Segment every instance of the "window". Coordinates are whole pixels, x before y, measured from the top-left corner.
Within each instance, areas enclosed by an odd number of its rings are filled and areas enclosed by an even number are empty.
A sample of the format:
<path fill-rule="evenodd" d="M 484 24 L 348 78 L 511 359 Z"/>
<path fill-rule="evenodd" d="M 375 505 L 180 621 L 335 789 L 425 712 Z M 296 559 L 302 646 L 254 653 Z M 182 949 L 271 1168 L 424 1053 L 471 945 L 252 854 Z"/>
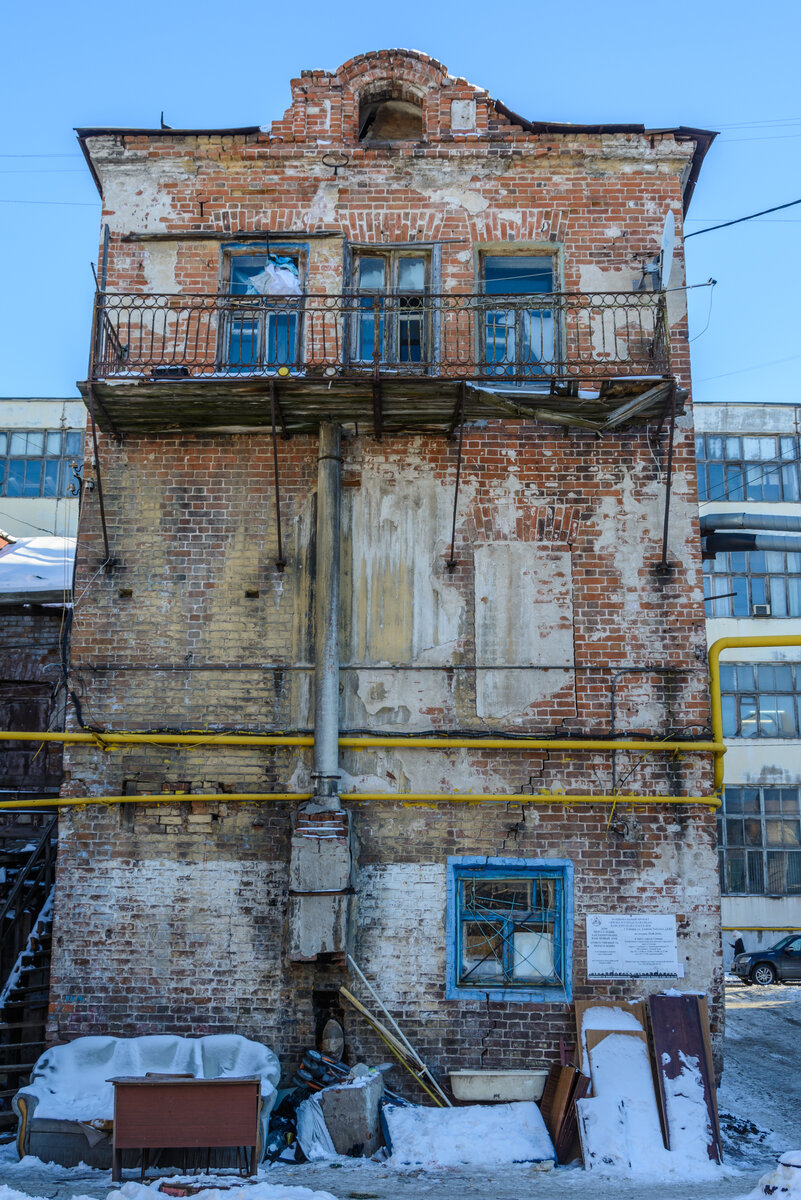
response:
<path fill-rule="evenodd" d="M 723 730 L 723 737 L 760 738 L 798 738 L 801 730 L 801 663 L 776 663 L 722 664 L 720 669 Z"/>
<path fill-rule="evenodd" d="M 421 102 L 413 95 L 404 95 L 402 86 L 396 84 L 361 98 L 359 113 L 359 142 L 411 141 L 418 142 L 423 139 L 423 114 Z"/>
<path fill-rule="evenodd" d="M 231 302 L 226 315 L 226 368 L 244 371 L 265 366 L 292 367 L 299 361 L 300 312 L 302 292 L 301 267 L 298 254 L 264 254 L 234 253 L 228 257 L 228 293 L 237 300 Z"/>
<path fill-rule="evenodd" d="M 544 255 L 484 256 L 482 261 L 484 294 L 509 298 L 510 306 L 486 307 L 484 321 L 484 354 L 490 373 L 517 375 L 537 375 L 547 373 L 554 359 L 555 350 L 553 310 L 541 302 L 534 307 L 521 298 L 537 295 L 546 295 L 553 292 L 553 258 Z"/>
<path fill-rule="evenodd" d="M 73 481 L 70 462 L 82 462 L 84 435 L 82 430 L 52 431 L 14 431 L 0 432 L 0 495 L 8 497 L 66 497 Z"/>
<path fill-rule="evenodd" d="M 359 363 L 424 364 L 430 361 L 430 303 L 426 300 L 430 289 L 430 255 L 414 251 L 371 251 L 358 254 L 354 264 L 354 282 L 358 294 L 352 349 L 353 360 Z"/>
<path fill-rule="evenodd" d="M 801 788 L 765 788 L 727 787 L 724 792 L 723 807 L 718 813 L 718 836 L 721 889 L 724 894 L 801 894 Z"/>
<path fill-rule="evenodd" d="M 801 495 L 801 463 L 799 459 L 799 438 L 792 436 L 731 436 L 706 434 L 696 437 L 696 447 L 699 500 L 714 500 L 797 501 Z"/>
<path fill-rule="evenodd" d="M 801 553 L 744 551 L 719 553 L 712 559 L 703 562 L 705 607 L 707 617 L 749 617 L 754 615 L 756 606 L 766 606 L 771 617 L 801 617 Z"/>
<path fill-rule="evenodd" d="M 484 998 L 526 1001 L 562 1001 L 571 999 L 572 915 L 572 864 L 565 860 L 542 860 L 454 857 L 448 860 L 448 933 L 447 998 Z"/>

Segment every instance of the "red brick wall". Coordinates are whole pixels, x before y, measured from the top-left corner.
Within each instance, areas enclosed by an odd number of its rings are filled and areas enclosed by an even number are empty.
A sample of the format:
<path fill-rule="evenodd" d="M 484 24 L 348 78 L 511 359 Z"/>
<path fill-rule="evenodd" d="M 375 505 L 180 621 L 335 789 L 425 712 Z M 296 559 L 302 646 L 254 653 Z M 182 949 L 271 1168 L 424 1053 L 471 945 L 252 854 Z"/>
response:
<path fill-rule="evenodd" d="M 669 572 L 659 573 L 666 445 L 643 427 L 603 437 L 535 422 L 492 422 L 465 429 L 453 575 L 447 571 L 456 445 L 436 436 L 375 439 L 349 428 L 343 452 L 346 514 L 377 512 L 376 524 L 345 544 L 343 640 L 357 645 L 368 611 L 376 631 L 371 660 L 357 655 L 342 671 L 343 712 L 373 731 L 505 729 L 505 719 L 478 715 L 475 661 L 475 547 L 497 543 L 563 551 L 573 578 L 571 678 L 514 717 L 514 732 L 609 735 L 613 686 L 618 733 L 705 737 L 709 721 L 691 416 L 677 428 Z M 505 118 L 486 96 L 425 57 L 387 52 L 293 80 L 293 105 L 268 134 L 92 138 L 89 144 L 104 182 L 111 290 L 217 292 L 221 249 L 213 239 L 137 240 L 141 233 L 329 232 L 370 244 L 441 241 L 443 289 L 474 289 L 478 249 L 534 243 L 557 254 L 565 290 L 631 290 L 643 261 L 655 256 L 667 207 L 681 217 L 681 176 L 694 148 L 667 135 L 535 135 Z M 72 672 L 86 722 L 124 729 L 300 729 L 309 727 L 317 439 L 298 436 L 278 445 L 287 570 L 277 572 L 271 442 L 263 432 L 191 434 L 167 430 L 151 437 L 100 438 L 114 573 L 97 575 L 102 553 L 96 492 L 87 492 L 78 549 L 78 590 L 88 589 L 75 621 Z M 187 800 L 158 805 L 74 808 L 62 822 L 55 929 L 51 1034 L 236 1031 L 269 1040 L 291 1072 L 346 975 L 335 965 L 288 964 L 285 955 L 290 804 L 206 804 Z M 445 859 L 452 854 L 570 858 L 575 866 L 574 994 L 630 995 L 631 985 L 586 983 L 585 912 L 675 912 L 687 985 L 711 991 L 716 1031 L 720 1016 L 719 904 L 712 814 L 705 808 L 486 804 L 410 808 L 390 799 L 353 805 L 357 884 L 356 955 L 432 1066 L 519 1066 L 553 1058 L 572 1021 L 566 1006 L 445 1000 Z M 311 765 L 307 751 L 135 746 L 103 753 L 93 747 L 68 749 L 66 795 L 305 791 Z M 347 786 L 359 791 L 611 791 L 612 757 L 593 753 L 386 750 L 342 754 Z M 421 145 L 355 145 L 359 100 L 389 78 L 422 101 L 426 138 Z M 712 773 L 708 756 L 617 756 L 617 786 L 651 795 L 709 793 Z M 435 639 L 406 664 L 380 648 L 402 640 L 427 588 L 444 614 Z M 342 241 L 309 239 L 309 288 L 341 290 Z M 687 387 L 689 371 L 683 301 L 673 298 L 671 334 L 674 371 Z M 452 99 L 476 99 L 477 132 L 455 136 L 449 126 Z M 350 1056 L 385 1057 L 355 1015 L 346 1020 Z M 413 578 L 392 557 L 401 535 L 423 565 Z M 321 158 L 334 148 L 350 155 L 336 179 Z"/>

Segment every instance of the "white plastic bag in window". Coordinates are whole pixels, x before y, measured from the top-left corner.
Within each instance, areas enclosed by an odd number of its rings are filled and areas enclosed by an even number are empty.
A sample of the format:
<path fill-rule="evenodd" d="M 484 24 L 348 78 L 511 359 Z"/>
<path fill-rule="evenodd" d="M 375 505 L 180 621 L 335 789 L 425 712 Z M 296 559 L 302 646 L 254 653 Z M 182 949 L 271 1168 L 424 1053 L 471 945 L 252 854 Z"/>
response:
<path fill-rule="evenodd" d="M 249 279 L 249 287 L 258 295 L 287 296 L 301 295 L 301 288 L 297 270 L 289 266 L 278 265 L 268 260 L 263 271 Z"/>

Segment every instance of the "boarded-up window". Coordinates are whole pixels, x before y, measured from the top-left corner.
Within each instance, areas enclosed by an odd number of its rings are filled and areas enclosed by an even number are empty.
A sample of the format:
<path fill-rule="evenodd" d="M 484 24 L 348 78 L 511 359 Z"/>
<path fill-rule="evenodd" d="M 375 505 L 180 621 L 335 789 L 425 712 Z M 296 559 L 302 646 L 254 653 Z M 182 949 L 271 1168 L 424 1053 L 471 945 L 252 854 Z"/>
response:
<path fill-rule="evenodd" d="M 477 716 L 488 718 L 504 718 L 536 715 L 539 708 L 545 718 L 548 706 L 561 692 L 563 701 L 574 703 L 568 690 L 573 688 L 573 613 L 571 557 L 568 549 L 544 549 L 540 544 L 519 542 L 482 544 L 475 548 L 475 630 L 477 673 L 476 694 Z"/>

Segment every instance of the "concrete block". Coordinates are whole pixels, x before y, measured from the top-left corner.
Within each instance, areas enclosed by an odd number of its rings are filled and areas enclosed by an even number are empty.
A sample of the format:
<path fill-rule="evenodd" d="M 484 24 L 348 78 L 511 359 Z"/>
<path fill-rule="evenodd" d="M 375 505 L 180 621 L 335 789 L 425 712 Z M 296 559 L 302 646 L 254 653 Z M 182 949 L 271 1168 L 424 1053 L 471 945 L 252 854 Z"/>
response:
<path fill-rule="evenodd" d="M 303 836 L 296 835 L 292 836 L 289 878 L 289 890 L 301 893 L 343 891 L 350 883 L 351 861 L 350 847 L 347 839 Z"/>
<path fill-rule="evenodd" d="M 379 1115 L 379 1103 L 384 1091 L 383 1077 L 377 1073 L 363 1076 L 349 1084 L 337 1085 L 319 1092 L 319 1099 L 330 1135 L 338 1154 L 370 1156 L 383 1144 Z"/>
<path fill-rule="evenodd" d="M 351 894 L 341 893 L 333 894 L 311 895 L 289 895 L 288 954 L 291 961 L 312 961 L 320 954 L 343 953 L 347 950 L 351 903 Z"/>

